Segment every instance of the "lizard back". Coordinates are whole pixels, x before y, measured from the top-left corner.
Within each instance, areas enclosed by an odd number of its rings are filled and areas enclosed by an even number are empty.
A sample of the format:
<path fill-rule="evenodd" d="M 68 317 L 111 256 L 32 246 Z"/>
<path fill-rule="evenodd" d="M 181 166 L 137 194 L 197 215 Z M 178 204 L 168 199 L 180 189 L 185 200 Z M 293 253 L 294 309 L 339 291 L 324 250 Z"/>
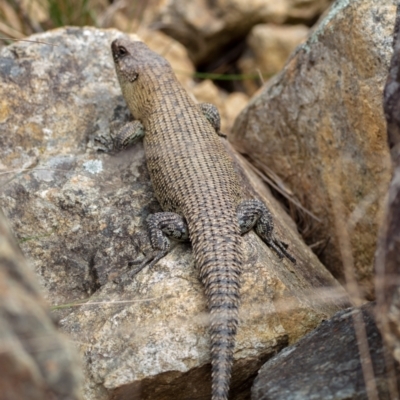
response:
<path fill-rule="evenodd" d="M 187 221 L 196 264 L 200 271 L 200 277 L 205 287 L 207 302 L 211 317 L 210 327 L 212 370 L 212 400 L 227 400 L 233 357 L 234 344 L 238 321 L 239 294 L 242 260 L 242 242 L 236 209 L 241 199 L 241 189 L 230 157 L 214 129 L 177 80 L 168 62 L 140 42 L 133 42 L 120 39 L 116 45 L 128 53 L 123 62 L 116 63 L 118 76 L 124 96 L 132 113 L 142 124 L 145 130 L 144 143 L 147 163 L 155 193 L 163 210 L 181 214 Z"/>

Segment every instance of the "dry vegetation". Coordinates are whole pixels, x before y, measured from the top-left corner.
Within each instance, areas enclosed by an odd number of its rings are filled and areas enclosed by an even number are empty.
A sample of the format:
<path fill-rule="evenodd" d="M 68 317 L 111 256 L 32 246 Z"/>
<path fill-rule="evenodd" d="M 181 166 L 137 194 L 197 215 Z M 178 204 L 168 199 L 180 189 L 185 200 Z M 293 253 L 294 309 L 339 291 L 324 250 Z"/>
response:
<path fill-rule="evenodd" d="M 104 0 L 72 0 L 68 1 L 58 0 L 0 0 L 0 34 L 2 38 L 0 43 L 7 44 L 16 39 L 21 39 L 32 34 L 67 25 L 82 26 L 95 26 L 101 28 L 115 27 L 127 31 L 135 31 L 139 29 L 141 24 L 147 20 L 147 11 L 157 4 L 160 0 L 139 0 L 135 1 L 121 0 L 110 1 Z"/>

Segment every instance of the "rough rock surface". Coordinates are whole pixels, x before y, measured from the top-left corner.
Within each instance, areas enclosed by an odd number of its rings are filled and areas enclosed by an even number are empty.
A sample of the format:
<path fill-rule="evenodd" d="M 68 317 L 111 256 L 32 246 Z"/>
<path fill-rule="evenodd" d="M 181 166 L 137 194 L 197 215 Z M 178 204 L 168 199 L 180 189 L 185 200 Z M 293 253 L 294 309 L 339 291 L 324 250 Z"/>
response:
<path fill-rule="evenodd" d="M 260 169 L 270 176 L 270 171 L 276 174 L 306 208 L 319 217 L 320 221 L 308 217 L 304 223 L 308 228 L 308 244 L 320 243 L 320 258 L 336 277 L 342 278 L 344 274 L 343 264 L 355 267 L 358 281 L 369 298 L 373 297 L 372 269 L 378 226 L 381 220 L 382 200 L 387 189 L 391 171 L 389 153 L 385 136 L 385 123 L 382 108 L 382 93 L 392 52 L 392 38 L 396 0 L 339 0 L 315 29 L 305 44 L 300 46 L 280 74 L 271 80 L 239 116 L 234 125 L 231 140 L 240 151 L 249 155 Z M 347 256 L 342 260 L 341 253 Z"/>
<path fill-rule="evenodd" d="M 381 336 L 374 319 L 373 312 L 373 302 L 358 309 L 349 309 L 338 312 L 331 320 L 325 322 L 294 345 L 287 348 L 269 361 L 261 368 L 252 388 L 252 400 L 348 400 L 353 399 L 361 400 L 376 399 L 385 400 L 398 399 L 400 386 L 393 374 L 400 376 L 400 370 L 398 364 L 394 365 L 383 345 Z M 370 356 L 360 358 L 360 353 L 364 354 L 354 327 L 356 323 L 365 331 L 367 348 Z M 369 358 L 372 362 L 372 375 L 368 375 L 365 365 Z M 365 375 L 369 378 L 366 385 Z"/>
<path fill-rule="evenodd" d="M 290 55 L 295 48 L 306 39 L 310 29 L 304 25 L 285 25 L 281 26 L 272 24 L 260 24 L 253 27 L 247 38 L 247 42 L 249 49 L 239 60 L 239 66 L 243 74 L 254 74 L 258 71 L 265 81 L 277 73 L 281 71 Z M 252 94 L 258 87 L 254 80 L 244 81 L 247 91 Z"/>
<path fill-rule="evenodd" d="M 209 62 L 220 53 L 222 48 L 236 45 L 239 39 L 244 38 L 254 25 L 269 22 L 281 24 L 290 21 L 311 21 L 323 12 L 330 5 L 330 0 L 237 0 L 211 1 L 195 0 L 191 1 L 179 0 L 169 0 L 161 3 L 156 26 L 185 45 L 188 49 L 191 57 L 196 64 L 200 63 Z"/>
<path fill-rule="evenodd" d="M 188 244 L 180 244 L 151 270 L 145 269 L 133 279 L 127 280 L 128 262 L 142 258 L 149 245 L 144 223 L 149 213 L 160 211 L 150 185 L 141 142 L 131 149 L 115 155 L 98 152 L 102 146 L 94 137 L 104 137 L 130 119 L 117 82 L 109 47 L 112 40 L 121 34 L 114 30 L 65 28 L 38 36 L 41 40 L 55 45 L 19 43 L 2 50 L 0 56 L 0 124 L 2 132 L 0 150 L 1 170 L 13 172 L 3 177 L 0 201 L 26 254 L 31 260 L 50 301 L 60 306 L 57 312 L 62 328 L 69 333 L 79 347 L 86 366 L 85 398 L 94 400 L 131 398 L 152 399 L 170 399 L 208 396 L 210 388 L 209 347 L 206 306 L 204 295 Z M 232 385 L 233 398 L 244 398 L 249 389 L 250 379 L 262 363 L 288 343 L 294 342 L 342 307 L 344 292 L 298 235 L 291 220 L 266 191 L 263 197 L 275 217 L 277 233 L 288 243 L 298 265 L 279 260 L 252 232 L 246 236 L 242 291 L 241 324 L 237 338 L 235 370 Z M 115 283 L 116 277 L 123 277 L 120 284 Z"/>
<path fill-rule="evenodd" d="M 399 74 L 400 62 L 400 6 L 397 8 L 396 25 L 394 43 L 394 51 L 384 95 L 384 108 L 387 121 L 387 137 L 394 167 L 394 171 L 387 198 L 384 221 L 382 225 L 375 263 L 376 275 L 376 290 L 379 309 L 379 319 L 382 331 L 393 351 L 395 359 L 400 362 L 400 78 Z"/>
<path fill-rule="evenodd" d="M 77 355 L 65 336 L 59 333 L 50 317 L 49 311 L 42 296 L 34 274 L 28 266 L 7 225 L 3 214 L 0 209 L 0 400 L 19 400 L 23 399 L 36 400 L 50 399 L 55 400 L 76 400 L 81 399 L 80 392 L 81 372 Z"/>

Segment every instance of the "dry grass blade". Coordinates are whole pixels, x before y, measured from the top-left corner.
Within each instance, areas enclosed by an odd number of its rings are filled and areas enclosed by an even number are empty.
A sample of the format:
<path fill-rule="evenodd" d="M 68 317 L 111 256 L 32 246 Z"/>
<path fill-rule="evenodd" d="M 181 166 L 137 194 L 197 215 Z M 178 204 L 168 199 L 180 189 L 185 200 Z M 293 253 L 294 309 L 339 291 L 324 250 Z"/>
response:
<path fill-rule="evenodd" d="M 20 41 L 32 43 L 39 44 L 43 44 L 57 47 L 58 45 L 52 43 L 36 40 L 20 39 L 5 37 L 0 37 L 0 40 Z M 0 175 L 2 174 L 0 171 Z"/>
<path fill-rule="evenodd" d="M 3 40 L 15 40 L 22 39 L 25 35 L 19 31 L 5 24 L 4 22 L 0 21 L 0 33 L 9 37 L 3 38 L 1 39 Z"/>
<path fill-rule="evenodd" d="M 17 37 L 16 34 L 20 34 L 23 35 L 23 23 L 20 18 L 17 12 L 10 2 L 2 0 L 0 0 L 0 19 L 2 30 L 7 30 L 12 32 L 11 36 Z M 5 31 L 4 33 L 8 35 Z"/>
<path fill-rule="evenodd" d="M 98 23 L 99 27 L 104 28 L 105 28 L 109 27 L 113 18 L 117 12 L 127 7 L 127 5 L 128 5 L 126 0 L 118 0 L 114 2 L 102 13 L 98 19 Z"/>
<path fill-rule="evenodd" d="M 339 243 L 347 289 L 349 293 L 351 302 L 357 307 L 360 307 L 364 301 L 361 291 L 356 280 L 354 262 L 351 245 L 348 223 L 346 215 L 345 208 L 342 198 L 341 189 L 337 179 L 331 181 L 332 183 L 328 189 L 334 217 L 335 228 Z M 368 400 L 379 400 L 378 392 L 375 379 L 364 320 L 360 311 L 352 314 L 356 338 L 359 349 L 361 365 L 368 398 Z M 340 165 L 338 161 L 333 171 L 340 172 Z"/>
<path fill-rule="evenodd" d="M 254 162 L 255 166 L 266 173 L 269 177 L 271 179 L 275 182 L 275 184 L 279 186 L 279 188 L 285 192 L 288 196 L 293 196 L 293 192 L 287 187 L 279 176 L 271 169 L 265 164 L 257 160 L 254 160 Z"/>
<path fill-rule="evenodd" d="M 164 296 L 157 296 L 157 297 L 137 299 L 127 300 L 120 300 L 116 301 L 112 300 L 108 301 L 104 300 L 105 301 L 84 301 L 80 300 L 76 302 L 69 303 L 56 305 L 51 307 L 52 310 L 56 310 L 70 308 L 74 307 L 103 306 L 118 306 L 122 304 L 131 304 L 143 302 L 154 301 L 158 301 L 162 300 Z"/>
<path fill-rule="evenodd" d="M 258 68 L 257 67 L 256 71 L 259 77 L 261 84 L 263 85 L 265 84 L 265 80 L 263 75 L 260 69 Z"/>
<path fill-rule="evenodd" d="M 131 29 L 134 31 L 138 31 L 142 29 L 142 23 L 145 12 L 148 7 L 155 6 L 154 2 L 150 0 L 140 0 L 135 2 L 135 12 L 133 20 L 132 18 L 132 22 Z"/>
<path fill-rule="evenodd" d="M 286 199 L 304 212 L 318 222 L 322 222 L 320 218 L 319 218 L 309 210 L 302 206 L 300 202 L 293 198 L 293 192 L 290 191 L 290 189 L 286 188 L 282 181 L 279 179 L 277 185 L 276 180 L 276 176 L 274 173 L 274 178 L 268 177 L 263 173 L 254 165 L 244 158 L 246 163 L 261 179 L 272 187 L 282 195 Z"/>
<path fill-rule="evenodd" d="M 8 0 L 13 4 L 14 8 L 18 14 L 19 19 L 26 29 L 25 30 L 27 34 L 43 32 L 43 28 L 41 26 L 38 21 L 31 17 L 28 12 L 21 0 Z"/>

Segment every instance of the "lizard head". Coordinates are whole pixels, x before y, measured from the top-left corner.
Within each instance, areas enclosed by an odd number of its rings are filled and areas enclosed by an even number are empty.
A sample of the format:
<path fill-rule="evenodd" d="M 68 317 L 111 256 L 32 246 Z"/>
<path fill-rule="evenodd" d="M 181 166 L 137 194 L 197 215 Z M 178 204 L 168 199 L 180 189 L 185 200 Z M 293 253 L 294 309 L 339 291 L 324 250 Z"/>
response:
<path fill-rule="evenodd" d="M 111 48 L 115 67 L 118 78 L 123 94 L 132 112 L 133 104 L 137 104 L 146 100 L 146 93 L 150 93 L 155 90 L 159 90 L 166 75 L 173 75 L 172 69 L 167 60 L 150 49 L 145 43 L 138 41 L 133 41 L 127 38 L 122 38 L 112 41 Z"/>

